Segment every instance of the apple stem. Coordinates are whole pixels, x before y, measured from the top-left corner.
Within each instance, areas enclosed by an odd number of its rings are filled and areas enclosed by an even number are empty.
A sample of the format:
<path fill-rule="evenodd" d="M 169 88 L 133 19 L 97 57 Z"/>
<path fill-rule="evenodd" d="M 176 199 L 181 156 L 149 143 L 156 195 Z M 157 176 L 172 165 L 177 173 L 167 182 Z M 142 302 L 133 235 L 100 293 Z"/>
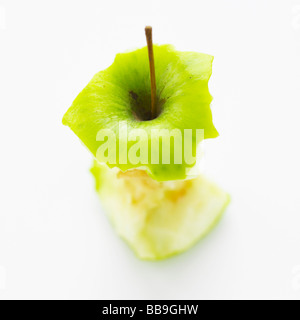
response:
<path fill-rule="evenodd" d="M 154 56 L 153 52 L 152 33 L 152 27 L 150 26 L 146 26 L 145 28 L 146 40 L 147 38 L 148 53 L 150 69 L 151 92 L 151 111 L 152 119 L 155 119 L 157 115 L 156 106 L 156 88 L 155 71 Z"/>

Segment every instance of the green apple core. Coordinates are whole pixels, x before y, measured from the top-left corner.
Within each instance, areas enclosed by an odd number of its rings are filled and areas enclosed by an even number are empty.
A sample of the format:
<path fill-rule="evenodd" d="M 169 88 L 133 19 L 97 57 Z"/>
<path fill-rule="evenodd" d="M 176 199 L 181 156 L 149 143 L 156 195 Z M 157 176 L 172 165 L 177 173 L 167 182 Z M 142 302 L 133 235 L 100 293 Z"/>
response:
<path fill-rule="evenodd" d="M 184 136 L 186 130 L 193 132 L 190 137 L 191 150 L 195 153 L 202 140 L 217 137 L 218 133 L 213 123 L 210 105 L 213 97 L 209 93 L 208 82 L 212 72 L 213 57 L 202 53 L 176 51 L 171 45 L 154 45 L 156 88 L 156 118 L 151 113 L 151 88 L 147 47 L 117 55 L 112 65 L 106 69 L 97 73 L 77 97 L 63 118 L 63 124 L 69 126 L 91 152 L 95 159 L 92 171 L 96 181 L 96 189 L 107 213 L 117 232 L 131 247 L 139 258 L 147 260 L 155 260 L 164 259 L 187 250 L 203 237 L 216 225 L 229 201 L 229 195 L 199 174 L 191 179 L 192 174 L 190 169 L 196 167 L 193 162 L 187 161 L 186 156 L 182 162 L 175 161 L 177 155 L 185 155 L 184 149 L 177 149 L 186 142 L 180 139 L 180 144 L 175 144 L 175 136 L 168 148 L 169 156 L 172 161 L 165 163 L 162 156 L 157 152 L 159 160 L 153 162 L 150 148 L 154 142 L 170 139 L 170 133 L 175 130 Z M 199 142 L 195 133 L 198 129 L 203 131 L 203 139 Z M 147 152 L 146 163 L 142 162 L 142 145 Z M 146 133 L 138 138 L 132 134 L 139 131 Z M 126 161 L 133 154 L 138 161 Z M 153 129 L 161 134 L 152 135 Z M 134 138 L 126 139 L 131 134 Z M 103 149 L 108 152 L 98 152 Z"/>

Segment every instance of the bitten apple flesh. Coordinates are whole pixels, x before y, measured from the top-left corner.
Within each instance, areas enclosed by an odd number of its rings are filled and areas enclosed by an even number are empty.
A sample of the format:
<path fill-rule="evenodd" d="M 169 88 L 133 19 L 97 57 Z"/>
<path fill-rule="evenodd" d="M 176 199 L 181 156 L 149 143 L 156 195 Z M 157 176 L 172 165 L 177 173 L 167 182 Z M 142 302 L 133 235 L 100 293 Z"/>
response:
<path fill-rule="evenodd" d="M 161 182 L 156 181 L 149 177 L 144 171 L 135 169 L 123 172 L 118 169 L 109 169 L 95 161 L 92 172 L 96 180 L 96 188 L 106 211 L 117 232 L 130 246 L 139 258 L 146 260 L 158 260 L 170 257 L 187 250 L 208 233 L 218 222 L 229 201 L 228 194 L 202 176 L 189 180 Z"/>

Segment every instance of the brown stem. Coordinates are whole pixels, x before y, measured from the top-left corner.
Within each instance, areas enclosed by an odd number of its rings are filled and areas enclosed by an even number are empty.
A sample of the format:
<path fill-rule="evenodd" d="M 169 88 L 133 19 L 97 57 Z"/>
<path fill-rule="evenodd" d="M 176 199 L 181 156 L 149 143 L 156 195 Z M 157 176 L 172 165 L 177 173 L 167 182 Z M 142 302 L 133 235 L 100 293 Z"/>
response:
<path fill-rule="evenodd" d="M 152 33 L 152 27 L 150 26 L 146 26 L 145 28 L 146 40 L 147 38 L 148 53 L 150 69 L 151 90 L 151 111 L 152 119 L 155 119 L 157 115 L 156 104 L 156 87 L 155 72 L 154 57 L 153 52 Z"/>

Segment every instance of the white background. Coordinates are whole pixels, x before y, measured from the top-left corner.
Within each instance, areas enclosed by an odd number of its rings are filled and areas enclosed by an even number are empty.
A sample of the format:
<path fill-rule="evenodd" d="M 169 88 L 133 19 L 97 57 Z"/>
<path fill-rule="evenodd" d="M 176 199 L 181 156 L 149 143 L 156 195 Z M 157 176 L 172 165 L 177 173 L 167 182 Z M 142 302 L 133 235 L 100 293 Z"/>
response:
<path fill-rule="evenodd" d="M 62 1 L 32 1 L 0 0 L 0 201 L 0 298 L 79 299 L 249 299 L 300 299 L 300 153 L 299 149 L 300 107 L 300 1 L 251 0 L 163 1 Z M 178 49 L 204 52 L 215 56 L 213 72 L 210 87 L 214 100 L 212 105 L 215 124 L 222 136 L 206 143 L 206 174 L 232 194 L 232 201 L 222 221 L 213 232 L 189 252 L 167 261 L 152 263 L 139 261 L 115 234 L 101 209 L 101 205 L 94 190 L 94 182 L 89 171 L 91 156 L 72 132 L 61 124 L 62 116 L 80 91 L 95 73 L 110 65 L 116 53 L 145 45 L 144 28 L 145 24 L 153 24 L 155 43 L 172 43 Z"/>

